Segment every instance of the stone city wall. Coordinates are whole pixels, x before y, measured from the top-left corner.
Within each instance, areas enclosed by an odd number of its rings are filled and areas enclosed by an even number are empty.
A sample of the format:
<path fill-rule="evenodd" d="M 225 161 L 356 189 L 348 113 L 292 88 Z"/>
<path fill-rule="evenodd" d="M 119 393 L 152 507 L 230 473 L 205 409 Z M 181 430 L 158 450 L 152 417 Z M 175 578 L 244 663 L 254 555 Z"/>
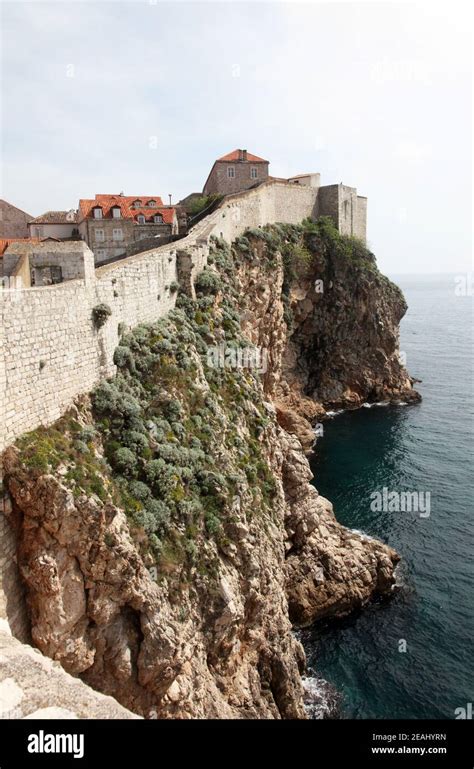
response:
<path fill-rule="evenodd" d="M 114 374 L 113 353 L 119 339 L 119 325 L 131 327 L 160 318 L 175 306 L 176 294 L 171 284 L 183 276 L 183 270 L 179 270 L 178 261 L 187 259 L 192 281 L 207 263 L 209 238 L 213 235 L 223 237 L 230 242 L 247 228 L 274 222 L 300 223 L 302 219 L 316 214 L 317 189 L 278 182 L 268 182 L 255 189 L 227 197 L 215 212 L 201 221 L 186 237 L 175 243 L 159 247 L 92 270 L 92 252 L 80 241 L 75 246 L 84 263 L 83 278 L 54 285 L 21 289 L 14 285 L 4 285 L 0 295 L 0 390 L 3 396 L 0 402 L 0 450 L 13 442 L 18 436 L 39 426 L 50 424 L 61 416 L 79 394 L 90 391 L 99 380 Z M 94 306 L 106 303 L 113 312 L 101 328 L 95 328 L 92 315 Z M 67 258 L 73 260 L 74 252 L 68 253 Z"/>

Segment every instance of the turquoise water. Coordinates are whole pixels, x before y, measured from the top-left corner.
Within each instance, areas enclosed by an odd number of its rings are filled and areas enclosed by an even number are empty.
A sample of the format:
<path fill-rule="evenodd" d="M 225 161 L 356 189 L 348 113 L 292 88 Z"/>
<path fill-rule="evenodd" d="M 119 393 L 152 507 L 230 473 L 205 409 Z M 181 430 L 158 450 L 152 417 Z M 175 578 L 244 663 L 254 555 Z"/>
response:
<path fill-rule="evenodd" d="M 406 353 L 409 372 L 424 381 L 418 387 L 424 399 L 421 405 L 401 407 L 373 407 L 339 415 L 327 422 L 312 465 L 317 489 L 334 503 L 337 518 L 347 526 L 380 538 L 395 548 L 403 558 L 399 573 L 400 588 L 390 601 L 374 603 L 357 616 L 328 627 L 309 630 L 302 635 L 311 666 L 341 693 L 340 716 L 348 718 L 455 718 L 454 710 L 474 701 L 472 666 L 474 627 L 473 565 L 474 505 L 472 463 L 473 440 L 472 297 L 455 295 L 453 276 L 395 277 L 410 307 L 401 325 L 401 350 Z M 430 517 L 414 512 L 372 512 L 370 493 L 382 489 L 431 492 Z"/>

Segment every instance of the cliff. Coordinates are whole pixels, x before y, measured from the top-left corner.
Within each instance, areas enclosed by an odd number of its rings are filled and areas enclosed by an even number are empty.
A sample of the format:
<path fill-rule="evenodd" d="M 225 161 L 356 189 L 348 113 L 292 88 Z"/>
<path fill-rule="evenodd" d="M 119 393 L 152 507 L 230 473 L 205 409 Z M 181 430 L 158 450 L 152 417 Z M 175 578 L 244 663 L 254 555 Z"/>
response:
<path fill-rule="evenodd" d="M 215 238 L 208 265 L 166 318 L 123 334 L 115 353 L 118 376 L 100 385 L 51 427 L 28 433 L 4 453 L 5 483 L 13 499 L 12 522 L 18 537 L 18 563 L 26 589 L 33 644 L 68 671 L 136 713 L 149 717 L 304 718 L 303 689 L 304 653 L 291 627 L 350 612 L 391 589 L 397 554 L 386 545 L 347 530 L 336 521 L 330 503 L 317 494 L 305 454 L 312 442 L 311 420 L 324 416 L 325 407 L 357 405 L 366 400 L 409 400 L 418 397 L 398 358 L 398 323 L 406 307 L 399 290 L 379 274 L 373 257 L 359 242 L 340 237 L 324 219 L 317 225 L 278 225 L 249 231 L 230 246 Z"/>
<path fill-rule="evenodd" d="M 399 324 L 407 308 L 402 292 L 378 270 L 374 255 L 357 239 L 340 235 L 331 220 L 323 217 L 316 224 L 306 220 L 302 229 L 280 224 L 259 235 L 259 230 L 249 230 L 257 260 L 246 259 L 239 283 L 244 331 L 254 343 L 267 348 L 272 365 L 265 379 L 265 389 L 276 405 L 282 427 L 298 435 L 304 447 L 309 450 L 314 442 L 314 432 L 310 427 L 318 419 L 324 419 L 327 410 L 356 408 L 367 402 L 413 403 L 421 400 L 402 362 L 399 350 Z M 261 270 L 266 272 L 267 291 L 262 291 Z M 246 251 L 248 238 L 237 239 Z"/>

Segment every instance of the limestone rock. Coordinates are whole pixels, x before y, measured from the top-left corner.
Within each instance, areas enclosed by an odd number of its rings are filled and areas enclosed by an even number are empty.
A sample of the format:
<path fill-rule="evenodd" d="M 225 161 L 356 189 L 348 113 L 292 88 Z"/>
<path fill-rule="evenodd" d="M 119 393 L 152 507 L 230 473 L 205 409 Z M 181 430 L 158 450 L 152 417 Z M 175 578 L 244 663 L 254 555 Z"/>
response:
<path fill-rule="evenodd" d="M 30 719 L 59 718 L 67 718 L 133 719 L 139 717 L 124 708 L 113 699 L 94 690 L 64 671 L 61 666 L 28 645 L 21 643 L 3 630 L 0 630 L 0 718 L 26 718 Z"/>
<path fill-rule="evenodd" d="M 5 484 L 14 503 L 10 517 L 18 534 L 18 565 L 25 588 L 33 643 L 46 655 L 91 686 L 113 697 L 128 709 L 149 718 L 306 718 L 301 676 L 305 666 L 303 650 L 291 627 L 350 613 L 375 596 L 392 592 L 397 554 L 383 543 L 348 530 L 337 522 L 330 503 L 317 493 L 307 457 L 314 441 L 313 425 L 332 407 L 355 408 L 367 400 L 415 400 L 419 397 L 398 357 L 398 324 L 406 307 L 399 290 L 365 264 L 363 271 L 336 256 L 330 265 L 322 258 L 313 264 L 313 273 L 290 286 L 289 297 L 294 322 L 289 329 L 282 294 L 285 277 L 281 253 L 272 252 L 271 270 L 265 269 L 265 241 L 257 239 L 252 258 L 241 260 L 235 270 L 233 293 L 238 297 L 241 327 L 250 343 L 266 351 L 265 366 L 245 408 L 264 416 L 261 429 L 253 438 L 267 472 L 271 470 L 270 504 L 255 504 L 255 485 L 244 475 L 234 499 L 226 499 L 221 542 L 201 535 L 193 544 L 206 554 L 212 570 L 186 569 L 172 558 L 158 580 L 151 574 L 149 559 L 118 502 L 76 492 L 63 468 L 50 472 L 28 469 L 16 447 L 4 453 Z M 16 664 L 6 668 L 6 693 L 13 700 L 28 701 L 28 713 L 57 706 L 84 716 L 88 706 L 73 707 L 71 700 L 37 695 L 30 686 L 27 697 L 19 700 L 22 685 Z M 213 457 L 217 465 L 231 464 L 232 453 L 217 430 L 213 436 Z M 193 376 L 204 394 L 209 390 L 200 355 L 195 351 Z M 94 422 L 86 400 L 76 405 L 82 425 Z M 218 407 L 222 434 L 232 421 L 230 406 Z M 323 294 L 314 290 L 315 278 L 324 280 Z M 101 457 L 105 448 L 97 437 L 95 451 Z M 186 521 L 174 521 L 177 532 L 186 528 Z"/>

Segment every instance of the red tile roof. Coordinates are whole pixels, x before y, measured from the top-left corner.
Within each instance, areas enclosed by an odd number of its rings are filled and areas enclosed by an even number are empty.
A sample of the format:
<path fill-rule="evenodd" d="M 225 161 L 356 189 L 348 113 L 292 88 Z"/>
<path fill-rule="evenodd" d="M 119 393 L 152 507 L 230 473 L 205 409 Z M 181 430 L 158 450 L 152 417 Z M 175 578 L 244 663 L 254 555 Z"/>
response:
<path fill-rule="evenodd" d="M 245 151 L 237 149 L 223 156 L 216 161 L 217 162 L 223 161 L 228 162 L 235 162 L 241 160 L 241 154 Z M 246 161 L 254 163 L 267 163 L 270 162 L 262 158 L 247 152 L 246 155 Z"/>
<path fill-rule="evenodd" d="M 42 240 L 39 238 L 12 238 L 10 239 L 0 239 L 0 255 L 3 255 L 6 250 L 10 244 L 18 242 L 23 243 L 38 243 Z"/>
<path fill-rule="evenodd" d="M 164 208 L 166 207 L 152 208 L 145 207 L 143 208 L 131 209 L 132 218 L 137 220 L 138 215 L 144 215 L 147 222 L 148 221 L 152 221 L 154 216 L 158 214 L 161 214 L 164 224 L 172 224 L 174 220 L 175 212 L 175 208 Z"/>
<path fill-rule="evenodd" d="M 114 195 L 104 194 L 96 194 L 94 198 L 98 201 L 103 201 L 105 202 L 118 200 L 123 201 L 128 205 L 132 205 L 135 201 L 139 200 L 146 206 L 149 201 L 155 201 L 158 206 L 163 206 L 163 202 L 161 196 L 140 196 L 142 195 L 134 196 Z"/>
<path fill-rule="evenodd" d="M 116 207 L 120 208 L 122 218 L 137 220 L 137 216 L 141 214 L 145 216 L 146 221 L 151 221 L 156 214 L 161 214 L 164 224 L 172 224 L 174 219 L 175 213 L 174 208 L 165 207 L 160 196 L 128 196 L 97 194 L 93 200 L 83 199 L 79 200 L 79 209 L 78 220 L 81 221 L 86 218 L 93 218 L 93 209 L 97 207 L 101 207 L 103 218 L 112 218 L 112 208 Z M 139 208 L 134 207 L 135 201 L 139 201 L 144 205 Z M 155 201 L 156 205 L 152 207 L 148 206 L 149 201 Z"/>

